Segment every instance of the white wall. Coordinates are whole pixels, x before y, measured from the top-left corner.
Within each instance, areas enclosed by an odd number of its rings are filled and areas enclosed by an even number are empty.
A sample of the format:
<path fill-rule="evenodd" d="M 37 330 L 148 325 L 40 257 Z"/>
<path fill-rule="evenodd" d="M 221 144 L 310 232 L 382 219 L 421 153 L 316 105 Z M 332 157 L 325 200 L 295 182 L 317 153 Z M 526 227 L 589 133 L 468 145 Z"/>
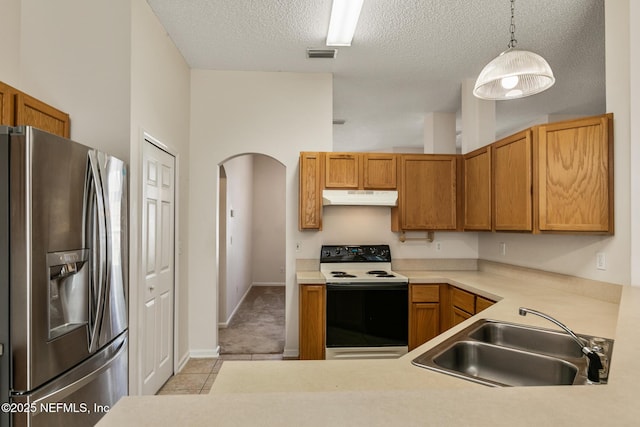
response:
<path fill-rule="evenodd" d="M 394 259 L 411 258 L 478 258 L 478 240 L 477 233 L 446 232 L 435 232 L 434 243 L 423 241 L 408 241 L 404 243 L 399 241 L 400 234 L 391 231 L 391 209 L 387 207 L 341 206 L 328 206 L 323 208 L 323 230 L 319 232 L 315 231 L 307 231 L 300 234 L 299 245 L 300 249 L 295 257 L 303 259 L 319 259 L 321 244 L 389 244 Z M 406 233 L 408 237 L 425 237 L 427 233 L 421 232 Z M 441 250 L 436 252 L 435 241 L 441 242 Z"/>
<path fill-rule="evenodd" d="M 189 279 L 187 262 L 189 258 L 188 246 L 189 218 L 189 128 L 190 106 L 190 70 L 183 58 L 158 21 L 146 1 L 142 0 L 129 1 L 131 10 L 130 127 L 122 126 L 128 133 L 130 156 L 130 251 L 132 260 L 137 260 L 141 252 L 140 231 L 143 204 L 139 203 L 142 193 L 141 181 L 142 165 L 141 157 L 144 131 L 163 144 L 176 158 L 176 197 L 176 242 L 178 249 L 175 260 L 177 274 L 176 291 L 177 311 L 175 338 L 175 365 L 183 362 L 188 355 L 188 322 L 189 302 L 188 287 Z M 142 272 L 138 271 L 138 262 L 132 262 L 130 286 L 130 381 L 130 394 L 137 394 L 140 386 L 138 382 L 137 329 L 141 320 L 138 316 L 140 302 L 138 298 L 139 287 L 142 283 Z M 112 31 L 119 31 L 117 23 L 112 23 Z M 112 122 L 115 128 L 118 122 Z"/>
<path fill-rule="evenodd" d="M 19 82 L 20 33 L 20 14 L 21 4 L 20 0 L 0 0 L 0 8 L 2 19 L 2 23 L 0 26 L 0 52 L 2 52 L 2 60 L 0 60 L 0 81 L 15 87 L 17 87 Z"/>
<path fill-rule="evenodd" d="M 631 197 L 631 248 L 630 252 L 631 262 L 631 283 L 640 287 L 640 169 L 636 166 L 640 164 L 640 120 L 637 120 L 640 116 L 640 52 L 638 48 L 640 44 L 640 28 L 637 24 L 640 20 L 640 1 L 626 1 L 629 5 L 628 23 L 630 32 L 628 48 L 630 63 L 630 89 L 629 93 L 630 103 L 630 110 L 629 117 L 635 119 L 630 121 L 630 156 L 631 172 L 631 187 L 630 191 Z"/>
<path fill-rule="evenodd" d="M 269 157 L 254 154 L 254 178 L 253 187 L 254 205 L 252 238 L 253 242 L 252 249 L 252 283 L 257 284 L 271 284 L 276 285 L 285 283 L 285 276 L 284 267 L 286 263 L 285 255 L 286 239 L 285 209 L 286 199 L 286 168 L 279 162 Z"/>
<path fill-rule="evenodd" d="M 637 191 L 632 192 L 630 185 L 630 118 L 629 114 L 630 92 L 629 56 L 631 52 L 629 42 L 629 0 L 607 0 L 605 4 L 606 28 L 606 63 L 607 111 L 614 113 L 615 215 L 615 236 L 575 236 L 541 235 L 534 236 L 521 234 L 495 233 L 480 234 L 479 244 L 480 258 L 540 269 L 592 279 L 624 284 L 629 284 L 631 280 L 630 237 L 631 232 L 630 199 L 639 197 Z M 596 270 L 596 255 L 599 251 L 606 253 L 607 271 Z M 506 256 L 501 256 L 499 252 L 500 241 L 506 243 Z"/>
<path fill-rule="evenodd" d="M 285 350 L 297 353 L 298 341 L 297 289 L 295 285 L 295 244 L 300 233 L 297 229 L 298 195 L 298 160 L 300 151 L 332 151 L 332 75 L 324 73 L 280 73 L 191 70 L 191 124 L 190 205 L 189 218 L 192 225 L 189 238 L 190 304 L 189 330 L 191 355 L 214 355 L 217 350 L 217 243 L 218 165 L 233 156 L 245 153 L 260 153 L 274 158 L 286 166 L 286 209 L 285 213 L 286 233 L 286 339 Z"/>
<path fill-rule="evenodd" d="M 21 0 L 19 78 L 15 87 L 61 110 L 69 113 L 71 118 L 71 139 L 108 152 L 128 162 L 129 154 L 131 27 L 131 2 L 127 0 L 97 1 L 72 0 Z"/>
<path fill-rule="evenodd" d="M 226 323 L 252 284 L 252 268 L 253 264 L 252 255 L 253 240 L 252 236 L 253 220 L 253 190 L 254 174 L 253 155 L 241 155 L 224 162 L 227 180 L 226 195 L 226 248 L 221 250 L 226 250 L 226 283 L 220 282 L 220 288 L 224 287 L 226 300 L 221 308 L 225 312 L 219 317 L 221 321 Z"/>

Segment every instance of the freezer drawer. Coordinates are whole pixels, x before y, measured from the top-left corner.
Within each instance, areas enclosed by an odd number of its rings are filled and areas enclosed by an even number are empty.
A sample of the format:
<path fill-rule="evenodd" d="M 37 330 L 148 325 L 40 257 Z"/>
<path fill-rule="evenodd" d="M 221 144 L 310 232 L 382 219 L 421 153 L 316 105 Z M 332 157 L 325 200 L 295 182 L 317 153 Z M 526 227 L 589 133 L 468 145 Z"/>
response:
<path fill-rule="evenodd" d="M 48 427 L 82 427 L 94 425 L 120 398 L 128 393 L 128 332 L 125 332 L 106 347 L 78 366 L 33 392 L 29 394 L 11 397 L 15 408 L 23 411 L 13 413 L 13 426 Z"/>

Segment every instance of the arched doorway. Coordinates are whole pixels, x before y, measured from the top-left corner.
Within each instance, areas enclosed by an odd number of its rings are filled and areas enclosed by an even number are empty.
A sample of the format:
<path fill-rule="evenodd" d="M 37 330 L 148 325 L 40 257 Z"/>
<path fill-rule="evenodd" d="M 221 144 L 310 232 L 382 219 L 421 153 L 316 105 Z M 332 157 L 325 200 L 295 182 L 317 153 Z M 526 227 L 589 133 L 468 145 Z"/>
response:
<path fill-rule="evenodd" d="M 266 354 L 281 355 L 284 349 L 285 331 L 285 204 L 286 171 L 283 164 L 268 156 L 260 154 L 243 154 L 226 160 L 220 165 L 219 214 L 219 303 L 218 312 L 219 332 L 218 336 L 221 355 L 240 354 L 245 355 Z"/>

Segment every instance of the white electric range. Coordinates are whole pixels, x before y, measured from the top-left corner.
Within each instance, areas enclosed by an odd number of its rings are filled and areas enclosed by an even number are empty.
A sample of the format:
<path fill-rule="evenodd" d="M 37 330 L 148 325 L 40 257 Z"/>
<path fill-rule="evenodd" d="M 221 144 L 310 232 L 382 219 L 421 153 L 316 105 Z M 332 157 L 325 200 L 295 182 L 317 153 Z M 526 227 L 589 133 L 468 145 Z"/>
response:
<path fill-rule="evenodd" d="M 320 263 L 320 271 L 325 276 L 327 293 L 326 306 L 326 359 L 377 358 L 396 358 L 408 352 L 408 278 L 391 270 L 391 253 L 388 245 L 324 245 L 321 250 Z"/>

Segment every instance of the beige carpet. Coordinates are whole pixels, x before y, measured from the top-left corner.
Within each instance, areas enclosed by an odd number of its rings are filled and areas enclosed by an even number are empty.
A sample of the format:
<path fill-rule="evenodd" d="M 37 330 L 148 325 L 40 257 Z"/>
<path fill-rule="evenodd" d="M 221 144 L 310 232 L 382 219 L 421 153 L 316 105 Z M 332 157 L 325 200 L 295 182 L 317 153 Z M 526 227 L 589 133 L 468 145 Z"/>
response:
<path fill-rule="evenodd" d="M 219 329 L 219 342 L 222 354 L 231 354 L 282 353 L 284 349 L 285 327 L 285 286 L 253 286 L 240 306 L 228 327 Z"/>

